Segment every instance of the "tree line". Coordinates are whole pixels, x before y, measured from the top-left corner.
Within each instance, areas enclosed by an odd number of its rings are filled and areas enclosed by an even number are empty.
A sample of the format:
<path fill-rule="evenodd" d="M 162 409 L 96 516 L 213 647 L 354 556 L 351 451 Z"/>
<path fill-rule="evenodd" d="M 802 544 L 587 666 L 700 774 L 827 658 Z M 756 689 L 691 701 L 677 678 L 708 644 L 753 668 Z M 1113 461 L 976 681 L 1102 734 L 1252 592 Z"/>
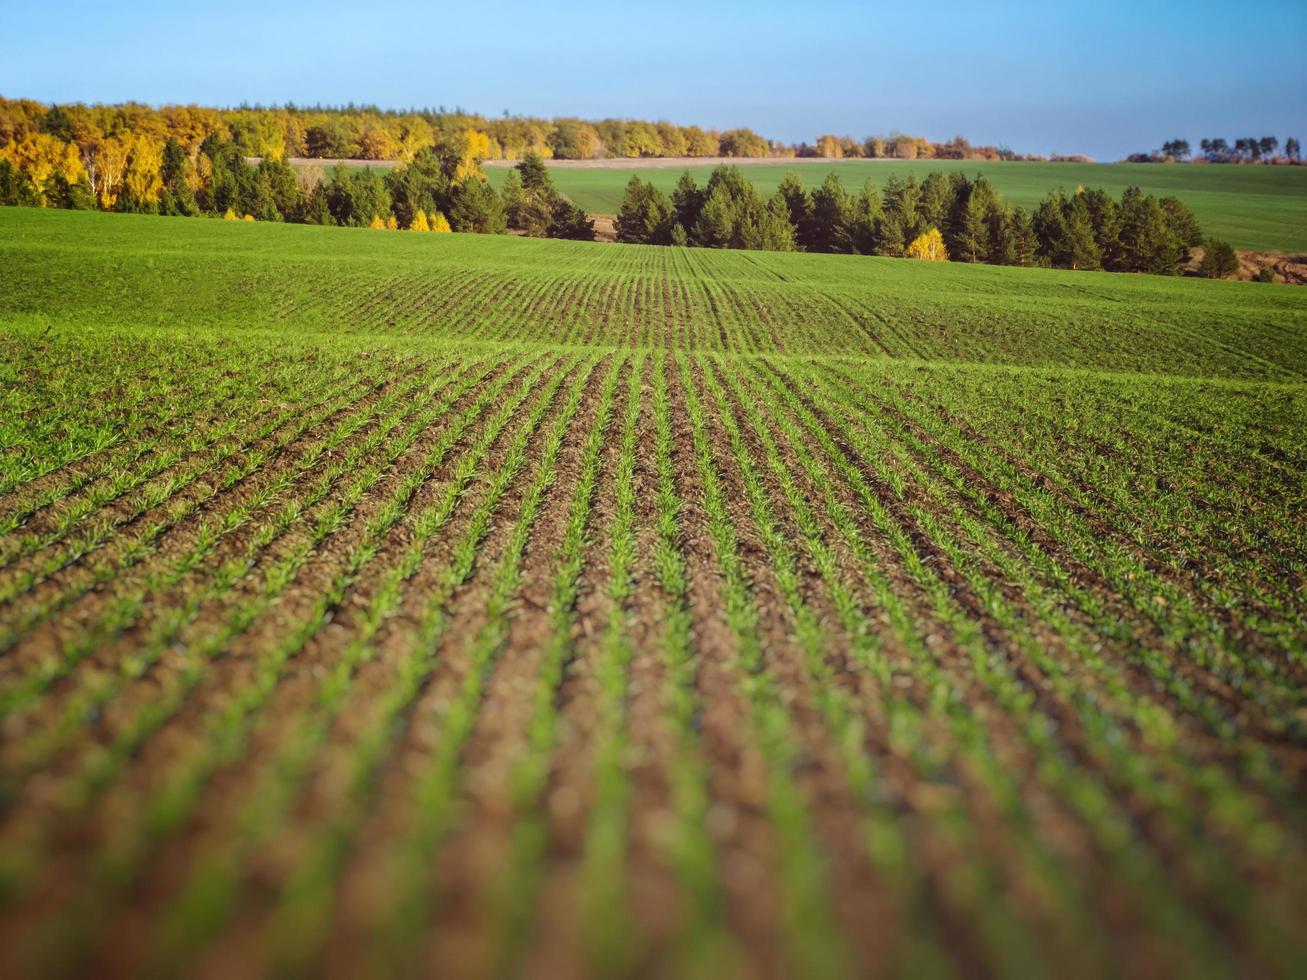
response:
<path fill-rule="evenodd" d="M 1289 137 L 1284 141 L 1282 153 L 1279 137 L 1273 136 L 1238 138 L 1230 142 L 1223 138 L 1202 138 L 1199 143 L 1200 153 L 1195 157 L 1188 139 L 1177 138 L 1163 142 L 1159 150 L 1131 155 L 1127 162 L 1185 162 L 1191 160 L 1212 163 L 1245 163 L 1300 164 L 1302 160 L 1300 141 L 1295 137 Z"/>
<path fill-rule="evenodd" d="M 75 155 L 51 156 L 40 180 L 0 157 L 0 204 L 182 216 L 209 216 L 328 225 L 503 234 L 512 229 L 531 236 L 593 240 L 593 220 L 554 188 L 541 157 L 530 153 L 509 176 L 501 193 L 491 187 L 479 165 L 475 142 L 463 132 L 419 151 L 411 161 L 386 171 L 337 165 L 328 172 L 292 166 L 270 156 L 252 164 L 239 146 L 214 132 L 203 141 L 193 158 L 177 140 L 169 138 L 157 152 L 136 145 L 110 170 L 101 157 L 88 168 Z"/>
<path fill-rule="evenodd" d="M 409 163 L 421 149 L 436 146 L 453 135 L 467 133 L 482 160 L 521 159 L 531 152 L 545 159 L 814 156 L 913 159 L 1020 159 L 1002 147 L 974 146 L 961 136 L 942 143 L 900 133 L 857 140 L 848 136 L 822 135 L 813 143 L 788 144 L 766 138 L 745 127 L 721 131 L 660 121 L 621 119 L 585 120 L 569 117 L 544 118 L 509 116 L 490 118 L 458 108 L 383 110 L 373 106 L 313 107 L 286 106 L 221 109 L 196 106 L 45 104 L 32 100 L 0 100 L 0 152 L 21 168 L 24 157 L 51 153 L 52 148 L 38 145 L 48 136 L 83 158 L 129 152 L 140 141 L 160 149 L 171 137 L 194 157 L 203 141 L 215 134 L 248 157 L 393 160 Z"/>
<path fill-rule="evenodd" d="M 1118 200 L 1102 189 L 1051 192 L 1032 212 L 1006 203 L 982 174 L 971 180 L 961 173 L 931 173 L 925 178 L 890 176 L 882 191 L 871 181 L 851 194 L 834 172 L 809 193 L 796 173 L 788 173 L 773 196 L 765 199 L 735 166 L 716 167 L 704 188 L 698 186 L 689 171 L 683 173 L 670 196 L 635 175 L 628 184 L 615 224 L 619 241 L 631 243 L 915 257 L 1006 265 L 1178 274 L 1192 247 L 1204 241 L 1193 213 L 1175 197 L 1157 198 L 1131 186 Z"/>

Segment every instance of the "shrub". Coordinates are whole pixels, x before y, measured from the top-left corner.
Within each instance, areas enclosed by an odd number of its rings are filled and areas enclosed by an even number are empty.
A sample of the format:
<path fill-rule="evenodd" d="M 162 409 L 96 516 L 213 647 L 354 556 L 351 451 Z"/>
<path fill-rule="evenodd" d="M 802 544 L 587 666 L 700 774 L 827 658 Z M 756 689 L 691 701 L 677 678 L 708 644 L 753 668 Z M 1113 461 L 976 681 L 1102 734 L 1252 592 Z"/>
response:
<path fill-rule="evenodd" d="M 907 257 L 929 261 L 948 261 L 949 257 L 942 235 L 938 228 L 932 227 L 929 231 L 919 236 L 910 243 L 907 248 Z"/>
<path fill-rule="evenodd" d="M 1263 283 L 1271 283 L 1275 281 L 1275 269 L 1271 266 L 1267 265 L 1260 268 L 1254 275 L 1252 281 Z"/>
<path fill-rule="evenodd" d="M 1207 242 L 1203 257 L 1198 267 L 1199 274 L 1207 278 L 1216 279 L 1221 279 L 1238 272 L 1238 259 L 1230 243 L 1213 239 Z"/>

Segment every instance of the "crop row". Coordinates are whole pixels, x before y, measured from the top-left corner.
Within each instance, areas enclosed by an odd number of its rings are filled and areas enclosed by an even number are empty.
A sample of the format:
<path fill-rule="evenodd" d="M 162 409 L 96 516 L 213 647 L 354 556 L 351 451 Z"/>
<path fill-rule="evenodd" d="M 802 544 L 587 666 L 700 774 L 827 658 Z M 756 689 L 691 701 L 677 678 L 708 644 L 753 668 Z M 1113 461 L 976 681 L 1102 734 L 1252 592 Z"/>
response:
<path fill-rule="evenodd" d="M 1307 875 L 1303 708 L 1301 399 L 1293 389 L 1177 380 L 1149 383 L 1068 371 L 872 365 L 840 358 L 739 357 L 665 350 L 642 348 L 420 348 L 400 359 L 320 349 L 299 393 L 279 374 L 276 398 L 248 381 L 281 361 L 266 349 L 248 372 L 216 348 L 203 368 L 220 382 L 173 407 L 209 425 L 140 424 L 106 445 L 68 452 L 49 468 L 12 470 L 0 601 L 0 962 L 13 969 L 174 973 L 219 964 L 228 971 L 399 973 L 430 970 L 712 974 L 782 962 L 797 976 L 860 973 L 1292 973 L 1304 952 L 1295 928 Z M 78 382 L 111 413 L 134 396 L 112 382 L 117 366 L 83 361 Z M 184 375 L 160 369 L 152 382 L 165 397 Z"/>

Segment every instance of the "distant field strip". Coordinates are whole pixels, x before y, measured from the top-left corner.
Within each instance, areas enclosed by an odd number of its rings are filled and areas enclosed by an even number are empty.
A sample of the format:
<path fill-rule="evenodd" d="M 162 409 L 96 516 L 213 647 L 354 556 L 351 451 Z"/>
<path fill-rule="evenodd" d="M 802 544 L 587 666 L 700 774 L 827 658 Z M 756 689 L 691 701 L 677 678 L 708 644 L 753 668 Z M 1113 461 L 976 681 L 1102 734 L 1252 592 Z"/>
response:
<path fill-rule="evenodd" d="M 771 195 L 788 171 L 794 171 L 811 191 L 830 171 L 839 175 L 846 188 L 857 189 L 869 180 L 881 188 L 890 176 L 923 178 L 931 172 L 983 174 L 1008 203 L 1031 210 L 1052 191 L 1102 187 L 1116 197 L 1128 186 L 1136 185 L 1160 197 L 1176 196 L 1193 210 L 1205 234 L 1231 242 L 1236 248 L 1296 252 L 1307 250 L 1307 166 L 1283 166 L 1139 164 L 1097 164 L 931 160 L 848 160 L 790 163 L 783 161 L 753 162 L 742 158 L 736 164 L 763 195 Z M 593 213 L 614 214 L 619 210 L 626 185 L 633 173 L 670 194 L 681 173 L 687 168 L 702 187 L 714 164 L 667 168 L 629 159 L 603 168 L 552 167 L 549 172 L 556 186 L 579 206 Z M 493 185 L 500 186 L 508 171 L 494 166 L 486 171 Z"/>
<path fill-rule="evenodd" d="M 1307 898 L 1307 300 L 1290 287 L 979 269 L 927 270 L 907 263 L 473 239 L 434 244 L 389 235 L 79 215 L 0 215 L 0 325 L 8 352 L 0 371 L 0 959 L 3 976 L 1297 976 L 1307 958 L 1300 922 Z"/>

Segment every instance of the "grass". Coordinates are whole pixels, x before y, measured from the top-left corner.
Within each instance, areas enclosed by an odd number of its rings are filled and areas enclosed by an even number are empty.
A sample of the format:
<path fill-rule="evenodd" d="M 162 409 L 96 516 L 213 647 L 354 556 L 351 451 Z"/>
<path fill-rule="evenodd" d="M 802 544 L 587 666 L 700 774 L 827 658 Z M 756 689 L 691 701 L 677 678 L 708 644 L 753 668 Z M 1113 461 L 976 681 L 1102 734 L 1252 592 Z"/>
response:
<path fill-rule="evenodd" d="M 1292 287 L 815 256 L 701 251 L 2 209 L 0 242 L 0 731 L 0 967 L 7 975 L 184 974 L 222 966 L 233 974 L 767 975 L 1049 975 L 1297 975 L 1307 956 L 1300 932 L 1307 840 L 1307 560 L 1307 294 Z"/>

